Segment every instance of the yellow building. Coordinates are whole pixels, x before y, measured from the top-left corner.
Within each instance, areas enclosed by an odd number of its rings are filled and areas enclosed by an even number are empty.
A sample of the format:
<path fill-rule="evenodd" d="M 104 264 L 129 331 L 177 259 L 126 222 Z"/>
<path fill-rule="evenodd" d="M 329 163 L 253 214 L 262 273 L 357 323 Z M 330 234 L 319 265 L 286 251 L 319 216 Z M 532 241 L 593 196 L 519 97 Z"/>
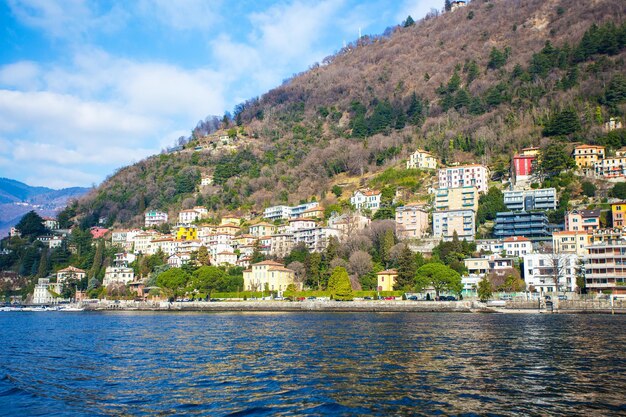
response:
<path fill-rule="evenodd" d="M 393 291 L 396 281 L 398 274 L 397 270 L 393 269 L 381 271 L 377 273 L 377 287 L 378 291 Z"/>
<path fill-rule="evenodd" d="M 179 240 L 194 240 L 198 239 L 198 232 L 196 227 L 194 226 L 180 226 L 177 231 L 176 239 Z"/>
<path fill-rule="evenodd" d="M 285 291 L 289 285 L 295 285 L 299 291 L 302 287 L 302 283 L 295 283 L 295 274 L 293 270 L 285 268 L 283 264 L 271 260 L 267 260 L 252 265 L 251 269 L 243 271 L 244 289 L 248 291 Z"/>
<path fill-rule="evenodd" d="M 625 222 L 626 218 L 626 201 L 611 204 L 612 214 L 613 227 L 624 227 L 626 224 Z"/>
<path fill-rule="evenodd" d="M 576 163 L 579 168 L 593 168 L 595 163 L 605 158 L 605 146 L 589 145 L 580 145 L 575 147 L 573 154 Z"/>
<path fill-rule="evenodd" d="M 317 206 L 308 209 L 303 212 L 302 213 L 301 217 L 306 218 L 316 218 L 323 219 L 324 217 L 324 208 L 320 207 L 321 206 Z"/>
<path fill-rule="evenodd" d="M 256 237 L 268 236 L 272 234 L 276 231 L 276 226 L 266 222 L 262 222 L 249 226 L 249 233 Z"/>
<path fill-rule="evenodd" d="M 222 217 L 221 221 L 221 225 L 225 225 L 232 224 L 230 225 L 240 226 L 241 224 L 241 218 L 231 215 L 226 215 Z"/>
<path fill-rule="evenodd" d="M 540 156 L 541 150 L 539 147 L 526 147 L 528 148 L 523 148 L 521 151 L 521 155 L 528 156 L 533 156 L 538 157 Z"/>
<path fill-rule="evenodd" d="M 553 233 L 553 247 L 554 253 L 570 253 L 582 256 L 587 254 L 585 247 L 591 244 L 591 237 L 586 231 L 557 231 Z"/>
<path fill-rule="evenodd" d="M 435 193 L 435 206 L 436 210 L 457 210 L 470 209 L 477 211 L 478 207 L 479 193 L 475 186 L 465 186 L 466 187 L 436 189 Z"/>

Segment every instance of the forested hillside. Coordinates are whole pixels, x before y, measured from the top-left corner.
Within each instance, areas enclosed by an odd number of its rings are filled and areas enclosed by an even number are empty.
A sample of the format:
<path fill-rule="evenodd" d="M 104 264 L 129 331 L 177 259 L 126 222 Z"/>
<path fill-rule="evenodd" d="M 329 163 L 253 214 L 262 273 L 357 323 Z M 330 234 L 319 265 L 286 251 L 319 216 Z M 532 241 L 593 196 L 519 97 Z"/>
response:
<path fill-rule="evenodd" d="M 625 3 L 619 0 L 575 2 L 537 0 L 475 1 L 462 9 L 414 22 L 410 19 L 378 37 L 364 37 L 260 97 L 238 105 L 231 119 L 225 118 L 221 126 L 234 143 L 226 147 L 205 147 L 200 129 L 196 129 L 183 150 L 152 157 L 117 172 L 65 214 L 76 216 L 87 227 L 106 217 L 107 224 L 139 225 L 144 209 L 155 208 L 172 212 L 198 203 L 214 210 L 245 208 L 259 211 L 266 205 L 327 197 L 333 185 L 350 178 L 368 176 L 396 165 L 418 146 L 434 152 L 443 163 L 481 162 L 489 165 L 496 178 L 507 175 L 511 155 L 522 147 L 562 143 L 565 150 L 575 142 L 606 144 L 611 151 L 626 144 L 624 132 L 603 133 L 602 124 L 612 116 L 624 116 L 626 99 L 625 48 L 626 44 Z M 213 176 L 213 186 L 197 188 L 203 175 Z"/>

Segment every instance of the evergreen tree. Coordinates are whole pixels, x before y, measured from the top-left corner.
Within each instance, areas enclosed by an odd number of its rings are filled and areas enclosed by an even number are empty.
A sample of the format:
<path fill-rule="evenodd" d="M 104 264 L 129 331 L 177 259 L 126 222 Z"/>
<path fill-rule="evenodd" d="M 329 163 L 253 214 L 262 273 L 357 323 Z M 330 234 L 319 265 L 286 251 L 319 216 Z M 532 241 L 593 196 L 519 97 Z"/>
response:
<path fill-rule="evenodd" d="M 413 26 L 415 23 L 413 18 L 409 15 L 405 21 L 403 23 L 403 27 L 407 28 L 408 27 Z"/>
<path fill-rule="evenodd" d="M 451 0 L 445 0 L 444 5 L 444 10 L 447 12 L 451 11 L 452 4 Z"/>
<path fill-rule="evenodd" d="M 487 67 L 490 69 L 496 69 L 500 68 L 505 65 L 507 60 L 507 56 L 506 52 L 499 51 L 497 48 L 493 47 L 490 53 L 489 60 Z"/>
<path fill-rule="evenodd" d="M 322 290 L 321 273 L 321 255 L 318 253 L 312 253 L 308 258 L 305 264 L 307 271 L 307 278 L 306 282 L 309 287 L 317 286 L 318 290 Z"/>
<path fill-rule="evenodd" d="M 557 175 L 566 170 L 574 167 L 575 163 L 573 159 L 565 149 L 564 145 L 559 143 L 551 143 L 541 150 L 541 156 L 539 167 L 542 174 L 547 177 L 551 177 Z"/>
<path fill-rule="evenodd" d="M 418 269 L 417 273 L 418 277 L 421 282 L 426 282 L 434 288 L 436 292 L 438 298 L 441 291 L 450 291 L 459 294 L 463 287 L 461 280 L 461 276 L 457 272 L 445 265 L 438 263 L 428 263 Z"/>
<path fill-rule="evenodd" d="M 197 259 L 201 266 L 206 266 L 210 265 L 210 258 L 207 247 L 203 245 L 198 249 Z"/>
<path fill-rule="evenodd" d="M 546 125 L 543 131 L 543 136 L 551 136 L 568 135 L 580 131 L 582 128 L 578 115 L 573 108 L 567 108 L 559 112 L 555 113 Z"/>
<path fill-rule="evenodd" d="M 417 267 L 416 266 L 415 257 L 413 253 L 407 245 L 404 246 L 398 260 L 398 275 L 394 289 L 399 290 L 409 290 L 414 286 Z"/>
<path fill-rule="evenodd" d="M 379 252 L 380 258 L 382 263 L 387 267 L 390 260 L 390 252 L 395 243 L 395 239 L 393 231 L 390 229 L 386 230 L 380 243 Z"/>
<path fill-rule="evenodd" d="M 44 225 L 43 219 L 34 211 L 30 211 L 24 215 L 15 227 L 20 232 L 22 237 L 27 238 L 33 239 L 38 236 L 46 234 L 48 230 Z"/>
<path fill-rule="evenodd" d="M 485 302 L 491 298 L 492 296 L 493 291 L 491 281 L 487 278 L 485 277 L 479 281 L 477 290 L 477 294 L 479 298 L 482 302 Z"/>
<path fill-rule="evenodd" d="M 421 98 L 417 96 L 415 92 L 413 92 L 410 99 L 409 105 L 407 111 L 407 118 L 409 123 L 416 126 L 421 126 L 425 118 L 424 115 L 424 104 Z"/>
<path fill-rule="evenodd" d="M 490 187 L 487 193 L 480 196 L 476 218 L 477 225 L 483 224 L 488 220 L 495 220 L 497 213 L 507 211 L 507 209 L 504 203 L 504 197 L 502 191 L 495 187 Z"/>
<path fill-rule="evenodd" d="M 102 266 L 104 254 L 104 240 L 100 239 L 97 244 L 96 251 L 93 260 L 92 266 L 89 272 L 89 277 L 98 277 L 100 273 L 100 270 Z"/>
<path fill-rule="evenodd" d="M 254 243 L 253 247 L 253 251 L 250 262 L 253 264 L 261 262 L 265 260 L 266 258 L 261 251 L 260 241 L 258 238 Z"/>
<path fill-rule="evenodd" d="M 48 248 L 44 247 L 41 252 L 40 261 L 38 266 L 37 277 L 43 277 L 47 276 L 48 268 Z"/>
<path fill-rule="evenodd" d="M 332 295 L 335 300 L 344 301 L 353 301 L 353 293 L 351 284 L 350 279 L 348 273 L 345 268 L 341 267 L 336 267 L 331 275 L 329 279 L 329 284 L 328 288 Z"/>

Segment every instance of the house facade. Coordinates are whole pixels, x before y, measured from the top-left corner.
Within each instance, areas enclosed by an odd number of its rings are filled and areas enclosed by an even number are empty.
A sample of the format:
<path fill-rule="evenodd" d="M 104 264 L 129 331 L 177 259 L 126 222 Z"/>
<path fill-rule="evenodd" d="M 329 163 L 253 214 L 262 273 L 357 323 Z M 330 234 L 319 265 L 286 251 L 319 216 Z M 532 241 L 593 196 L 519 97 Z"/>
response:
<path fill-rule="evenodd" d="M 444 168 L 439 169 L 438 177 L 439 181 L 439 188 L 456 188 L 469 186 L 473 186 L 477 188 L 479 192 L 484 193 L 488 191 L 489 170 L 483 165 L 474 164 L 472 165 L 468 165 Z"/>
<path fill-rule="evenodd" d="M 245 290 L 250 291 L 285 291 L 289 285 L 295 285 L 297 289 L 301 289 L 301 284 L 295 282 L 295 275 L 294 271 L 287 268 L 282 264 L 271 260 L 267 260 L 259 263 L 253 264 L 249 270 L 245 270 L 243 274 L 244 284 Z"/>
<path fill-rule="evenodd" d="M 576 281 L 576 277 L 579 270 L 579 256 L 572 254 L 561 254 L 557 255 L 549 254 L 537 253 L 535 254 L 528 254 L 523 256 L 524 264 L 524 279 L 528 288 L 540 293 L 548 293 L 560 291 L 576 291 L 577 287 Z"/>
<path fill-rule="evenodd" d="M 168 214 L 160 211 L 152 210 L 145 213 L 144 218 L 145 216 L 145 227 L 150 227 L 159 225 L 168 222 Z"/>
<path fill-rule="evenodd" d="M 588 253 L 584 260 L 584 264 L 586 287 L 589 292 L 599 293 L 626 285 L 626 239 L 622 238 L 616 239 L 608 239 L 601 242 L 593 243 L 586 248 Z"/>
<path fill-rule="evenodd" d="M 556 188 L 544 188 L 546 189 L 522 190 L 519 191 L 509 190 L 503 192 L 504 199 L 504 203 L 508 210 L 513 211 L 547 210 L 555 210 L 558 202 Z"/>
<path fill-rule="evenodd" d="M 503 238 L 517 236 L 523 236 L 534 241 L 539 240 L 551 240 L 551 232 L 549 228 L 548 218 L 545 212 L 497 212 L 496 217 L 493 235 L 497 238 Z"/>
<path fill-rule="evenodd" d="M 435 210 L 459 210 L 470 209 L 476 211 L 478 208 L 479 193 L 477 188 L 473 186 L 464 186 L 466 187 L 452 188 L 442 188 L 435 190 Z"/>
<path fill-rule="evenodd" d="M 417 150 L 410 155 L 408 160 L 406 164 L 406 169 L 437 169 L 437 161 L 435 157 L 429 152 L 422 150 Z"/>
<path fill-rule="evenodd" d="M 455 231 L 458 236 L 459 240 L 473 241 L 475 233 L 475 214 L 473 210 L 450 210 L 448 211 L 438 211 L 433 213 L 433 236 L 443 238 L 444 241 L 452 241 Z"/>
<path fill-rule="evenodd" d="M 86 277 L 86 271 L 80 269 L 73 266 L 68 267 L 57 271 L 57 283 L 63 283 L 69 280 L 75 280 L 79 281 Z"/>
<path fill-rule="evenodd" d="M 350 203 L 358 210 L 362 210 L 367 209 L 374 213 L 380 208 L 381 200 L 381 192 L 373 190 L 357 190 L 350 199 Z"/>
<path fill-rule="evenodd" d="M 593 210 L 573 210 L 566 213 L 565 218 L 565 231 L 582 231 L 590 233 L 596 230 L 600 229 L 600 221 L 601 209 L 595 209 Z"/>
<path fill-rule="evenodd" d="M 396 234 L 399 239 L 418 239 L 423 237 L 428 229 L 429 225 L 428 218 L 428 214 L 422 205 L 412 204 L 407 204 L 407 205 L 396 208 L 395 220 L 396 222 Z"/>
<path fill-rule="evenodd" d="M 507 256 L 517 257 L 519 258 L 524 255 L 529 254 L 533 252 L 533 246 L 531 241 L 525 237 L 521 236 L 506 237 L 503 242 L 504 250 Z"/>
<path fill-rule="evenodd" d="M 377 291 L 393 291 L 396 283 L 398 274 L 397 270 L 393 269 L 385 270 L 377 273 Z"/>
<path fill-rule="evenodd" d="M 613 227 L 622 227 L 626 226 L 626 201 L 622 201 L 624 202 L 619 202 L 611 204 L 612 220 Z"/>

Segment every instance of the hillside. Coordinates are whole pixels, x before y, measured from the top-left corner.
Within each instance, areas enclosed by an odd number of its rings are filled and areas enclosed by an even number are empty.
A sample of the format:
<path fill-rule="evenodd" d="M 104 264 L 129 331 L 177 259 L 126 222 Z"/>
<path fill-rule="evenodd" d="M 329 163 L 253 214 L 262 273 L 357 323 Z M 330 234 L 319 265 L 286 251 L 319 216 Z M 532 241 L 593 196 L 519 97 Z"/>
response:
<path fill-rule="evenodd" d="M 223 125 L 221 134 L 230 138 L 228 145 L 209 140 L 195 131 L 184 150 L 155 156 L 116 172 L 71 210 L 87 226 L 106 216 L 109 224 L 140 225 L 143 210 L 153 208 L 174 212 L 200 203 L 213 210 L 244 208 L 259 212 L 265 206 L 278 203 L 294 203 L 314 197 L 326 204 L 337 202 L 329 189 L 338 182 L 349 191 L 384 170 L 398 165 L 418 146 L 434 152 L 443 163 L 483 162 L 489 165 L 496 177 L 506 176 L 511 155 L 522 147 L 560 141 L 567 147 L 573 142 L 604 143 L 611 149 L 625 145 L 623 135 L 608 138 L 601 128 L 604 120 L 625 114 L 626 89 L 625 66 L 626 26 L 624 22 L 626 4 L 619 0 L 600 0 L 574 3 L 551 0 L 473 2 L 469 6 L 443 15 L 428 17 L 407 27 L 399 26 L 382 36 L 363 38 L 262 96 L 237 106 L 233 120 Z M 213 177 L 213 186 L 199 188 L 201 176 Z M 429 181 L 421 181 L 421 192 L 425 192 Z"/>
<path fill-rule="evenodd" d="M 64 208 L 69 200 L 81 197 L 90 190 L 87 188 L 75 187 L 56 190 L 45 187 L 34 187 L 18 181 L 6 178 L 0 178 L 0 236 L 4 236 L 8 234 L 9 229 L 17 223 L 23 215 L 31 210 L 35 210 L 45 216 L 54 216 L 56 213 Z"/>

